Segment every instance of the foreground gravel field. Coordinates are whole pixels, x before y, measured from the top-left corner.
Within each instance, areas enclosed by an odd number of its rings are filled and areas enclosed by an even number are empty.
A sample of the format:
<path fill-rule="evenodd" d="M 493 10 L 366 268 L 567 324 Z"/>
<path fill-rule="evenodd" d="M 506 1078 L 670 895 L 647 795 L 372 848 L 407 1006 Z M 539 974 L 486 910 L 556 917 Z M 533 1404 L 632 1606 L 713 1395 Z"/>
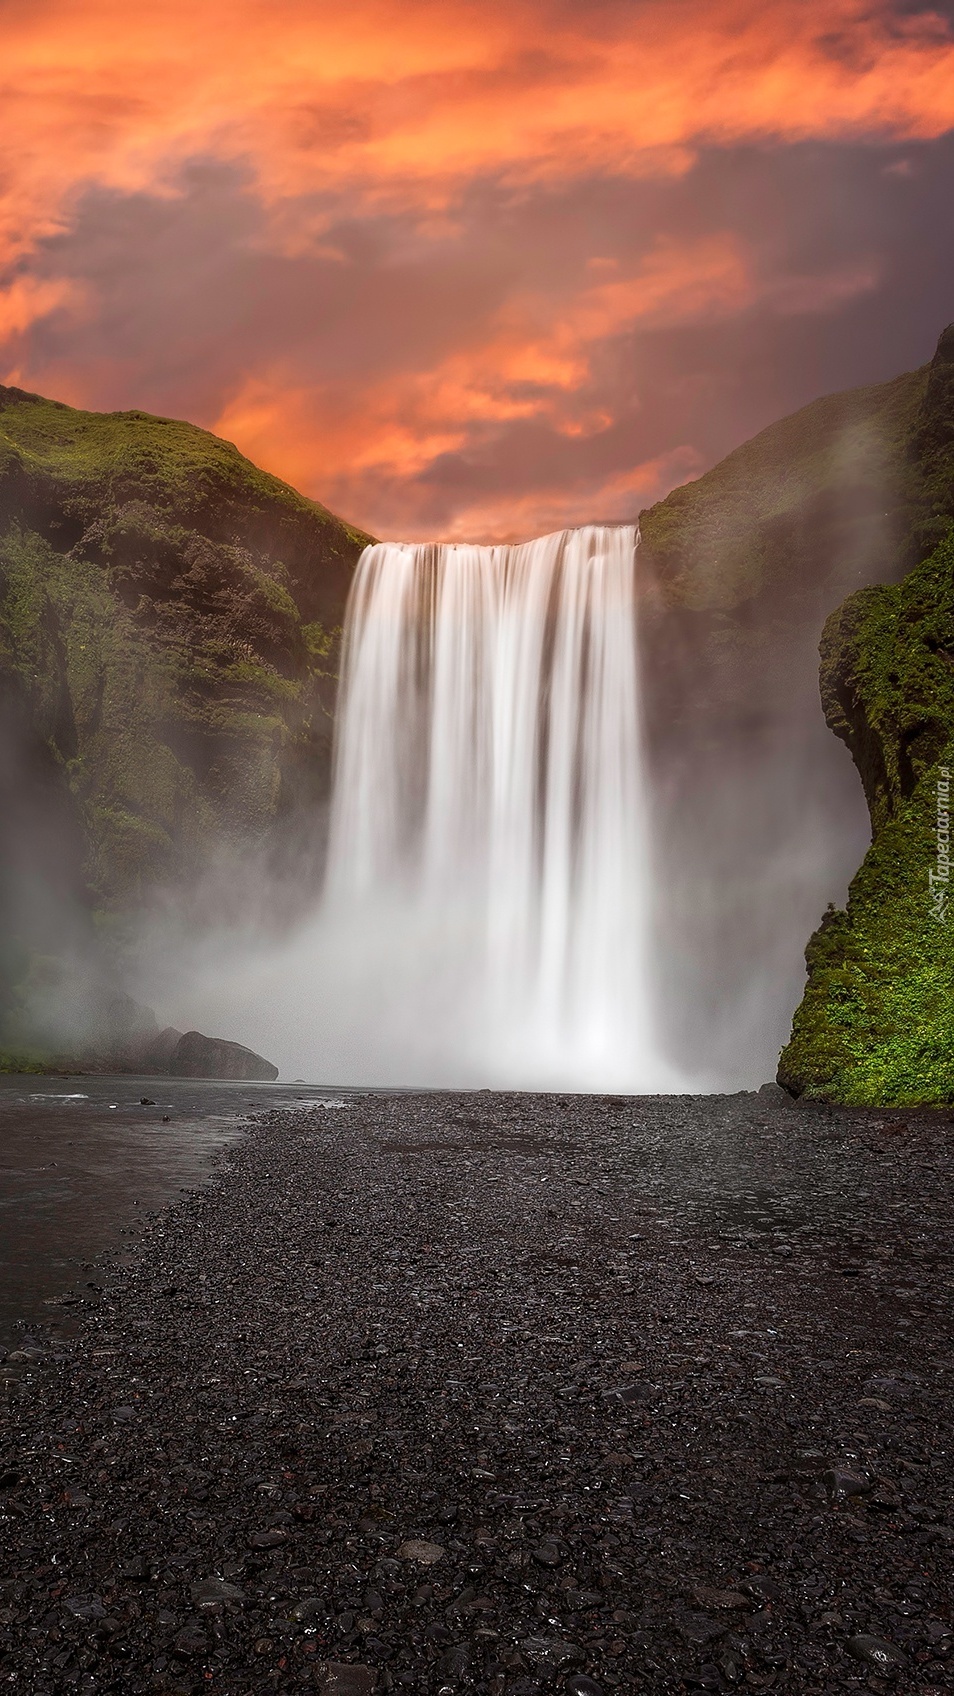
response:
<path fill-rule="evenodd" d="M 71 1691 L 248 1696 L 303 1688 L 343 1696 L 390 1690 L 520 1696 L 721 1690 L 949 1692 L 954 1686 L 954 1540 L 951 1125 L 946 1117 L 800 1110 L 769 1097 L 633 1099 L 481 1094 L 360 1096 L 337 1105 L 264 1115 L 222 1161 L 214 1185 L 148 1221 L 131 1252 L 93 1273 L 78 1333 L 67 1341 L 35 1327 L 21 1338 L 0 1430 L 0 1684 L 25 1696 Z"/>

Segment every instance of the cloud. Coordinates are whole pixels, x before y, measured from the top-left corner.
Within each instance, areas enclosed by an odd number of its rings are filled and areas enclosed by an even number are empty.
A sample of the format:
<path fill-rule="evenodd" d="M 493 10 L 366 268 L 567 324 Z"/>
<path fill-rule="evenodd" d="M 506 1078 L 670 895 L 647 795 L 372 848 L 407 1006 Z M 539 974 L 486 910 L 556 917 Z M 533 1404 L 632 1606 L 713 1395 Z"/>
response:
<path fill-rule="evenodd" d="M 661 177 L 686 171 L 700 147 L 750 141 L 791 143 L 809 138 L 930 138 L 948 131 L 954 116 L 954 38 L 939 13 L 850 0 L 635 0 L 575 7 L 546 0 L 514 0 L 504 8 L 463 0 L 306 0 L 150 0 L 135 9 L 120 0 L 6 0 L 1 90 L 7 133 L 18 138 L 6 181 L 0 239 L 12 257 L 61 227 L 77 189 L 94 181 L 120 189 L 174 192 L 175 171 L 188 158 L 205 155 L 248 163 L 264 197 L 276 204 L 314 192 L 411 207 L 422 213 L 452 202 L 475 176 L 494 174 L 518 186 L 603 172 Z"/>
<path fill-rule="evenodd" d="M 75 312 L 81 308 L 82 293 L 73 282 L 65 278 L 42 280 L 27 274 L 13 276 L 4 286 L 0 286 L 0 349 L 15 338 L 22 336 L 31 326 L 55 312 L 68 308 Z"/>
<path fill-rule="evenodd" d="M 724 318 L 763 300 L 778 314 L 820 312 L 871 288 L 875 279 L 870 265 L 837 269 L 829 274 L 758 277 L 754 261 L 731 235 L 720 235 L 688 243 L 660 240 L 629 274 L 613 258 L 590 261 L 590 283 L 565 297 L 539 290 L 513 294 L 472 340 L 430 365 L 419 358 L 362 385 L 313 383 L 303 388 L 286 366 L 244 377 L 211 426 L 261 464 L 308 488 L 316 465 L 321 467 L 321 497 L 362 515 L 375 534 L 410 539 L 427 535 L 434 516 L 426 499 L 416 511 L 410 485 L 447 457 L 486 449 L 518 421 L 532 422 L 570 440 L 610 434 L 616 415 L 596 380 L 596 363 L 614 337 Z M 681 443 L 630 471 L 589 474 L 564 493 L 547 484 L 466 503 L 443 533 L 453 539 L 469 533 L 489 539 L 513 538 L 529 523 L 579 523 L 595 512 L 605 517 L 632 517 L 636 495 L 654 498 L 671 486 L 664 477 L 698 468 L 698 454 Z"/>
<path fill-rule="evenodd" d="M 17 137 L 0 190 L 0 332 L 18 381 L 77 403 L 151 408 L 221 430 L 254 458 L 381 535 L 511 535 L 532 524 L 622 515 L 814 392 L 902 367 L 936 328 L 947 261 L 942 161 L 954 113 L 954 36 L 938 12 L 866 0 L 588 0 L 513 0 L 504 8 L 468 0 L 231 0 L 148 0 L 136 10 L 112 0 L 0 0 L 4 44 L 0 81 L 7 131 Z"/>

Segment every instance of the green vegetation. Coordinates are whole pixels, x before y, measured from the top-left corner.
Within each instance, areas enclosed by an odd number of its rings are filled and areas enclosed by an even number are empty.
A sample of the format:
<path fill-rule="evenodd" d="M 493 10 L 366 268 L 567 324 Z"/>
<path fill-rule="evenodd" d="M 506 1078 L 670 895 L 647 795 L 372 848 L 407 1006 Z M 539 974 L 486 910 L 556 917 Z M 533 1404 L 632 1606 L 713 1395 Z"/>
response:
<path fill-rule="evenodd" d="M 22 842 L 61 837 L 47 857 L 78 861 L 58 881 L 89 914 L 94 932 L 121 945 L 128 919 L 159 894 L 178 900 L 210 868 L 251 856 L 275 860 L 312 810 L 328 770 L 338 642 L 351 572 L 367 537 L 251 464 L 234 447 L 195 427 L 134 412 L 105 415 L 82 412 L 16 390 L 0 388 L 0 730 L 6 754 L 0 765 L 0 849 L 5 865 L 22 862 L 0 898 L 0 1030 L 19 975 L 50 946 L 36 912 Z"/>
<path fill-rule="evenodd" d="M 828 622 L 823 640 L 822 688 L 828 724 L 849 745 L 864 782 L 875 833 L 872 846 L 851 886 L 846 912 L 830 909 L 806 949 L 809 981 L 780 1064 L 779 1079 L 795 1092 L 841 1102 L 901 1105 L 954 1102 L 954 905 L 933 902 L 928 872 L 937 870 L 938 779 L 954 769 L 954 534 L 898 586 L 869 589 L 851 598 Z"/>
<path fill-rule="evenodd" d="M 759 433 L 698 479 L 679 488 L 640 517 L 644 549 L 668 600 L 699 610 L 731 609 L 777 586 L 788 603 L 793 596 L 824 593 L 829 581 L 860 584 L 897 573 L 897 537 L 911 529 L 911 510 L 922 505 L 921 477 L 909 454 L 928 383 L 929 367 L 885 383 L 822 398 Z"/>

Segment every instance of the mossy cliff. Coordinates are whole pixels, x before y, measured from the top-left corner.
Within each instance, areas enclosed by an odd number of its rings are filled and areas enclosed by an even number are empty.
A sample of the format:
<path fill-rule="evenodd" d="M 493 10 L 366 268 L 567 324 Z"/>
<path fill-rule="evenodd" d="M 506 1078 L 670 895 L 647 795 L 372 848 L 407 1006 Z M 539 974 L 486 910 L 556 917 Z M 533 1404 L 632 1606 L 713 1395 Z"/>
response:
<path fill-rule="evenodd" d="M 887 382 L 822 398 L 764 430 L 707 473 L 641 514 L 645 708 L 666 869 L 661 882 L 660 963 L 670 1045 L 711 1077 L 756 1083 L 765 1079 L 790 1031 L 791 1010 L 803 991 L 803 947 L 827 901 L 840 895 L 863 853 L 865 814 L 848 756 L 826 727 L 818 702 L 818 644 L 826 618 L 849 594 L 873 583 L 898 582 L 935 542 L 939 486 L 947 488 L 946 453 L 930 365 Z"/>
<path fill-rule="evenodd" d="M 718 745 L 726 733 L 747 736 L 757 716 L 764 730 L 776 711 L 787 721 L 794 689 L 800 705 L 817 702 L 817 642 L 826 617 L 849 593 L 873 583 L 897 581 L 942 539 L 954 510 L 954 390 L 943 337 L 932 363 L 890 381 L 821 398 L 764 430 L 709 471 L 641 514 L 641 566 L 653 613 L 647 623 L 648 661 L 660 735 Z"/>
<path fill-rule="evenodd" d="M 954 325 L 940 340 L 913 444 L 925 496 L 913 546 L 943 538 L 900 585 L 867 589 L 850 597 L 826 622 L 821 645 L 821 696 L 828 725 L 850 750 L 864 787 L 871 820 L 873 843 L 850 887 L 846 911 L 830 908 L 805 951 L 809 981 L 780 1061 L 779 1080 L 794 1092 L 839 1102 L 907 1105 L 954 1102 L 954 902 L 948 862 L 954 739 Z"/>
<path fill-rule="evenodd" d="M 0 388 L 0 842 L 4 875 L 0 977 L 9 987 L 36 965 L 30 957 L 63 944 L 62 927 L 85 909 L 97 931 L 122 935 L 126 923 L 158 890 L 181 902 L 212 866 L 254 862 L 275 871 L 314 836 L 314 806 L 326 794 L 338 639 L 351 572 L 367 537 L 251 464 L 231 445 L 187 424 L 133 412 L 104 415 L 82 412 L 17 390 Z"/>
<path fill-rule="evenodd" d="M 950 535 L 901 585 L 862 590 L 827 621 L 822 644 L 822 694 L 828 724 L 851 750 L 863 782 L 872 820 L 873 843 L 852 883 L 845 912 L 830 908 L 807 947 L 808 984 L 780 1062 L 779 1080 L 795 1093 L 844 1103 L 909 1104 L 954 1102 L 954 887 L 950 883 L 949 836 L 954 767 L 954 535 Z"/>

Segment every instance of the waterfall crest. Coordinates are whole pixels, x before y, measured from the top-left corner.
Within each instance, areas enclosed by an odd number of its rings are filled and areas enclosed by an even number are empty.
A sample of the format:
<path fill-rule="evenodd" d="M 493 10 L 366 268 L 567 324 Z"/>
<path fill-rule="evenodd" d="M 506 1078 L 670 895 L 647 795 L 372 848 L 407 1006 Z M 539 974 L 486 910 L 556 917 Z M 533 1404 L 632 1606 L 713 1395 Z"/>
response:
<path fill-rule="evenodd" d="M 355 941 L 369 975 L 362 1017 L 370 1054 L 387 1048 L 399 1072 L 404 1031 L 407 1075 L 386 1080 L 649 1090 L 675 1087 L 655 1038 L 650 987 L 650 840 L 640 719 L 632 527 L 593 526 L 511 546 L 375 544 L 361 557 L 349 605 L 340 698 L 325 910 Z M 436 1074 L 410 1052 L 427 1047 L 429 1029 L 442 1058 Z M 388 935 L 394 945 L 383 954 L 374 946 Z"/>

